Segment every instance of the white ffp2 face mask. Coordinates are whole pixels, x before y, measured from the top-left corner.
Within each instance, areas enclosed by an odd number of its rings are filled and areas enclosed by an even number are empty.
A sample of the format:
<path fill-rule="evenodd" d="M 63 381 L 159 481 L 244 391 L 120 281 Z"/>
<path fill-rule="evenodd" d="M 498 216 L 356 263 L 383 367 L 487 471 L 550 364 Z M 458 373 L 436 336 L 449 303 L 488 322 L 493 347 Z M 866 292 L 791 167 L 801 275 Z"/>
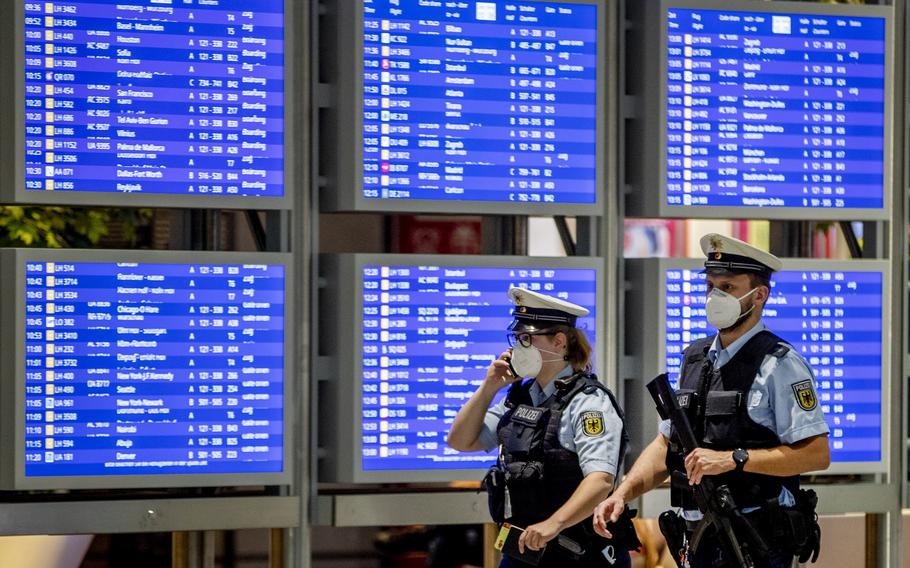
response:
<path fill-rule="evenodd" d="M 555 355 L 561 355 L 558 353 L 539 349 L 533 345 L 526 347 L 519 343 L 512 348 L 511 364 L 513 369 L 520 377 L 527 378 L 534 378 L 540 373 L 543 363 L 556 361 L 565 360 L 564 356 L 554 359 L 543 360 L 541 351 Z"/>
<path fill-rule="evenodd" d="M 756 291 L 757 287 L 751 290 L 739 298 L 715 288 L 711 292 L 708 296 L 705 307 L 707 319 L 710 324 L 720 330 L 728 328 L 732 326 L 743 317 L 748 316 L 754 308 L 754 304 L 746 312 L 742 312 L 741 306 L 740 302 Z"/>

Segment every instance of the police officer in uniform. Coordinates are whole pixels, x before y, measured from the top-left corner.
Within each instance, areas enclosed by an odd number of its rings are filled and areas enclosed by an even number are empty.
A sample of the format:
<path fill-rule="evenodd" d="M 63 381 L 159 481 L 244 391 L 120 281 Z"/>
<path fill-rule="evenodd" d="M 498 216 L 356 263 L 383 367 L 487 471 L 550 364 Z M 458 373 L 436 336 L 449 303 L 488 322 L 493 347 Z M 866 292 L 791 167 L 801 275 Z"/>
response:
<path fill-rule="evenodd" d="M 681 518 L 671 516 L 683 550 L 673 552 L 685 556 L 688 541 L 701 516 L 694 503 L 691 486 L 712 475 L 717 485 L 727 484 L 737 506 L 771 548 L 767 557 L 757 559 L 756 566 L 791 567 L 795 555 L 803 562 L 818 550 L 820 535 L 814 511 L 814 493 L 799 489 L 799 474 L 826 469 L 830 463 L 828 428 L 816 397 L 814 376 L 806 361 L 786 341 L 766 328 L 760 317 L 770 293 L 770 278 L 782 265 L 778 258 L 739 240 L 710 233 L 701 239 L 707 284 L 706 314 L 710 324 L 719 330 L 717 335 L 693 342 L 684 353 L 677 396 L 700 440 L 700 447 L 688 455 L 682 455 L 669 420 L 661 424 L 659 435 L 643 452 L 616 492 L 595 508 L 594 530 L 603 535 L 611 534 L 605 523 L 619 515 L 626 503 L 662 483 L 672 472 L 671 506 L 683 508 Z M 709 530 L 694 553 L 688 549 L 688 565 L 692 568 L 735 566 L 721 540 Z M 747 536 L 736 530 L 738 540 L 747 541 Z M 678 536 L 664 533 L 670 544 Z"/>
<path fill-rule="evenodd" d="M 591 523 L 592 508 L 612 491 L 626 440 L 621 411 L 612 394 L 590 371 L 591 348 L 583 331 L 575 327 L 577 318 L 587 315 L 589 310 L 563 300 L 513 286 L 508 293 L 515 307 L 507 336 L 511 347 L 488 367 L 485 380 L 456 416 L 448 436 L 448 444 L 454 449 L 466 452 L 499 448 L 499 464 L 490 470 L 484 483 L 491 495 L 491 510 L 494 520 L 525 528 L 518 542 L 520 551 L 545 549 L 540 566 L 551 567 L 581 566 L 595 568 L 628 567 L 628 549 L 594 534 Z M 500 567 L 523 567 L 527 564 L 505 555 Z M 509 385 L 507 397 L 491 407 L 496 392 Z M 627 517 L 618 523 L 630 530 L 634 539 L 631 522 Z"/>

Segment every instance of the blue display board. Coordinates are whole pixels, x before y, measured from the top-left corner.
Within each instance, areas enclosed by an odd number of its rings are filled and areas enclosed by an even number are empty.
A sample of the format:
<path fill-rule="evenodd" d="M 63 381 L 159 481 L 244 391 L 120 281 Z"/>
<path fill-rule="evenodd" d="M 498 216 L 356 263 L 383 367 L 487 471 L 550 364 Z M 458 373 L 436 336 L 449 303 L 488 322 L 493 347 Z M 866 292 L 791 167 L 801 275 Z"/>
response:
<path fill-rule="evenodd" d="M 666 8 L 666 141 L 666 206 L 805 208 L 880 210 L 885 208 L 887 124 L 890 117 L 886 102 L 887 55 L 886 18 L 724 9 Z M 815 6 L 799 10 L 823 12 L 829 7 Z"/>
<path fill-rule="evenodd" d="M 361 465 L 364 472 L 411 470 L 420 471 L 482 469 L 496 461 L 493 453 L 460 453 L 446 446 L 446 436 L 457 412 L 481 384 L 490 363 L 507 348 L 507 327 L 512 320 L 507 290 L 512 284 L 563 298 L 588 308 L 592 313 L 577 322 L 594 344 L 597 313 L 597 270 L 589 268 L 531 268 L 371 265 L 362 268 L 362 378 Z"/>
<path fill-rule="evenodd" d="M 281 265 L 182 263 L 36 262 L 24 262 L 25 330 L 24 388 L 24 478 L 196 474 L 248 474 L 284 472 L 285 465 L 285 267 Z"/>
<path fill-rule="evenodd" d="M 284 196 L 284 103 L 285 63 L 284 0 L 180 2 L 87 0 L 71 2 L 24 2 L 24 62 L 25 194 L 60 192 L 278 198 Z"/>
<path fill-rule="evenodd" d="M 883 458 L 882 424 L 883 416 L 882 386 L 883 368 L 883 319 L 884 277 L 881 271 L 824 270 L 784 270 L 774 275 L 771 294 L 761 317 L 768 328 L 789 342 L 807 361 L 815 373 L 820 403 L 831 429 L 830 442 L 832 462 L 880 462 Z M 700 269 L 691 270 L 674 268 L 665 271 L 666 287 L 665 349 L 667 369 L 675 385 L 685 347 L 695 340 L 717 332 L 707 324 L 705 315 L 706 283 Z"/>
<path fill-rule="evenodd" d="M 417 0 L 363 0 L 363 162 L 362 197 L 366 199 L 470 201 L 558 204 L 593 204 L 597 201 L 598 123 L 598 93 L 598 67 L 598 7 L 596 2 L 581 3 L 499 0 L 484 2 L 424 2 Z"/>

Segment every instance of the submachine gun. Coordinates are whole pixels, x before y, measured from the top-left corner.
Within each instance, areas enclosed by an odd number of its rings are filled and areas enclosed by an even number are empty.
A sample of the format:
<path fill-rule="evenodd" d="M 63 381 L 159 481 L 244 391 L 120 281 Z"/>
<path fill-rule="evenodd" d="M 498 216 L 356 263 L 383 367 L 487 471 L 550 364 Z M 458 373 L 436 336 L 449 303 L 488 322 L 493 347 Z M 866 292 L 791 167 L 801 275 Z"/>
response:
<path fill-rule="evenodd" d="M 730 491 L 726 485 L 716 485 L 710 476 L 705 476 L 694 488 L 694 495 L 697 506 L 704 516 L 697 525 L 689 541 L 689 548 L 692 552 L 696 551 L 707 530 L 713 527 L 731 555 L 731 560 L 735 560 L 735 564 L 743 568 L 754 568 L 753 552 L 759 559 L 768 555 L 768 547 L 758 532 L 737 508 Z M 647 384 L 647 388 L 657 407 L 658 412 L 662 419 L 671 421 L 686 456 L 698 447 L 698 442 L 687 415 L 680 407 L 675 393 L 670 385 L 667 373 L 658 376 Z M 734 530 L 734 524 L 746 538 L 742 543 Z M 673 552 L 678 565 L 682 565 L 677 551 L 682 547 L 678 545 Z"/>

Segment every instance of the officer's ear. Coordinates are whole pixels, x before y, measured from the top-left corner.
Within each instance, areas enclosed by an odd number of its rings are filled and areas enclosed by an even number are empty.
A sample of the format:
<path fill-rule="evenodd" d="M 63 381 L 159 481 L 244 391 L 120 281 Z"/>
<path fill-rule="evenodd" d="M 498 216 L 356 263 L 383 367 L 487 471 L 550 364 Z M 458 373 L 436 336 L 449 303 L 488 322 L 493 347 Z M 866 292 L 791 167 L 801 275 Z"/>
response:
<path fill-rule="evenodd" d="M 564 348 L 568 349 L 568 338 L 566 333 L 561 331 L 557 331 L 553 336 L 553 344 L 556 349 Z"/>
<path fill-rule="evenodd" d="M 760 308 L 763 308 L 770 295 L 770 279 L 766 279 L 756 274 L 750 273 L 748 275 L 750 288 L 755 289 L 752 293 L 753 304 Z"/>
<path fill-rule="evenodd" d="M 755 303 L 760 307 L 764 307 L 769 297 L 770 293 L 770 288 L 763 284 L 758 284 L 754 294 L 755 299 Z"/>

